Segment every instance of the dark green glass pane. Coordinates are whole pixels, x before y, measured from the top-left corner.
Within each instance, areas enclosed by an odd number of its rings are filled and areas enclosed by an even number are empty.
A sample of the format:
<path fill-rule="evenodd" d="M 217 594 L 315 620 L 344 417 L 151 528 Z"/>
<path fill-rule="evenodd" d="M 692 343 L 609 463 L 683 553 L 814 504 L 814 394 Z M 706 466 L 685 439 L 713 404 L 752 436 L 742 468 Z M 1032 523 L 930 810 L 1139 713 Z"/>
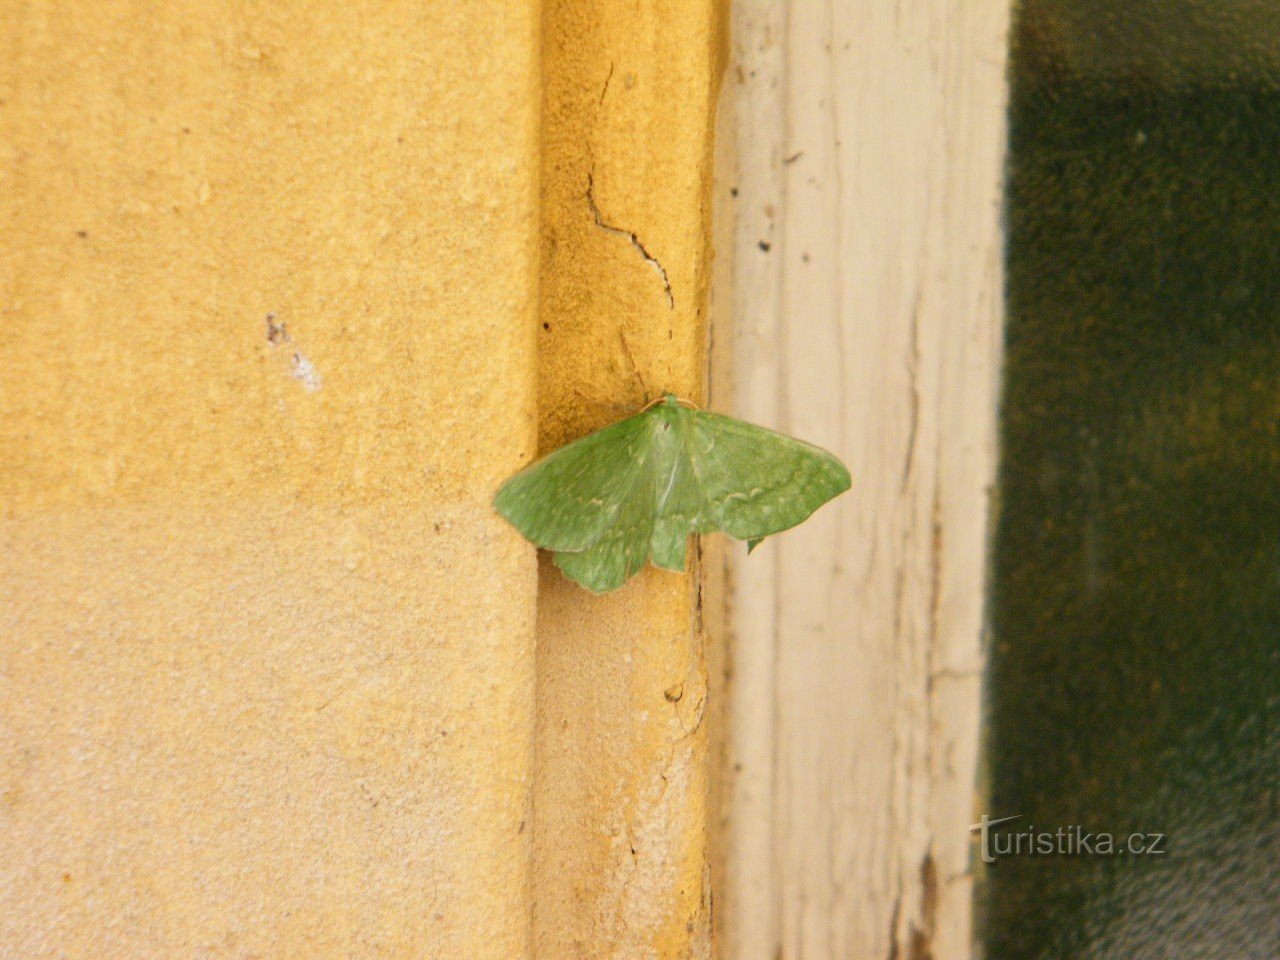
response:
<path fill-rule="evenodd" d="M 992 960 L 1153 958 L 1247 960 L 1280 957 L 1280 84 L 1280 4 L 1027 0 L 1015 15 L 1008 194 L 1007 345 L 993 586 L 987 758 L 990 817 L 1022 815 L 1009 829 L 1053 830 L 1071 824 L 1124 836 L 1134 831 L 1167 833 L 1166 856 L 1032 854 L 979 864 L 979 937 Z"/>

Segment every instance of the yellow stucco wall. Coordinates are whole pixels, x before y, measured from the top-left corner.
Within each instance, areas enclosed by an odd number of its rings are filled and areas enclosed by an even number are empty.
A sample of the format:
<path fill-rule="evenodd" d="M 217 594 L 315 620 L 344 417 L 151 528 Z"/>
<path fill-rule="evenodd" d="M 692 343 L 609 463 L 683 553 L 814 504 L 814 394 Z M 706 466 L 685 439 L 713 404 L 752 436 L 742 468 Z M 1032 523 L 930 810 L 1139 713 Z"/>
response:
<path fill-rule="evenodd" d="M 522 0 L 459 4 L 4 3 L 0 154 L 4 211 L 0 447 L 4 512 L 0 572 L 0 955 L 8 957 L 519 957 L 527 952 L 536 556 L 489 508 L 494 486 L 534 452 L 540 11 Z M 285 328 L 268 337 L 268 312 Z"/>
<path fill-rule="evenodd" d="M 30 4 L 0 0 L 0 191 L 7 227 L 1 246 L 0 463 L 0 954 L 29 957 L 678 957 L 707 955 L 705 678 L 695 579 L 650 570 L 617 594 L 597 599 L 567 583 L 490 510 L 496 484 L 533 455 L 626 413 L 649 391 L 704 395 L 711 122 L 725 11 L 723 2 L 482 2 L 337 5 L 196 3 Z"/>

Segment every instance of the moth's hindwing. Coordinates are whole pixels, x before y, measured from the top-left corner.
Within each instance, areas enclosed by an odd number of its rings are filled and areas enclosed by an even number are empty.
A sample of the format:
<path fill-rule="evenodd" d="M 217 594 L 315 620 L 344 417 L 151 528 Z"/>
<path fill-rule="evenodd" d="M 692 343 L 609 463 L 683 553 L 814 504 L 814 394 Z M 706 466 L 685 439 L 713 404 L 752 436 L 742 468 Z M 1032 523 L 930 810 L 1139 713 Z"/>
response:
<path fill-rule="evenodd" d="M 619 511 L 615 521 L 590 548 L 577 552 L 558 551 L 554 555 L 555 562 L 569 578 L 596 593 L 608 592 L 619 587 L 641 569 L 648 560 L 654 521 L 652 505 L 653 489 L 653 472 L 651 459 L 646 457 L 639 470 L 635 471 L 630 488 L 622 492 Z"/>
<path fill-rule="evenodd" d="M 705 497 L 693 464 L 693 412 L 678 406 L 664 412 L 673 435 L 669 455 L 656 479 L 657 495 L 655 506 L 656 519 L 652 543 L 652 559 L 656 566 L 678 571 L 686 568 L 686 549 L 689 535 L 718 529 L 711 505 Z"/>
<path fill-rule="evenodd" d="M 681 497 L 677 479 L 688 467 L 681 471 L 683 438 L 688 431 L 680 431 L 682 408 L 673 404 L 664 404 L 644 412 L 641 416 L 647 418 L 647 428 L 641 432 L 644 442 L 643 464 L 634 472 L 629 487 L 620 491 L 620 509 L 615 521 L 589 549 L 579 552 L 556 552 L 555 562 L 567 576 L 597 593 L 615 589 L 641 569 L 651 556 L 670 565 L 676 550 L 670 540 L 673 535 L 667 516 L 667 508 L 673 496 Z M 687 525 L 679 543 L 680 565 L 683 570 L 683 540 L 687 538 Z"/>

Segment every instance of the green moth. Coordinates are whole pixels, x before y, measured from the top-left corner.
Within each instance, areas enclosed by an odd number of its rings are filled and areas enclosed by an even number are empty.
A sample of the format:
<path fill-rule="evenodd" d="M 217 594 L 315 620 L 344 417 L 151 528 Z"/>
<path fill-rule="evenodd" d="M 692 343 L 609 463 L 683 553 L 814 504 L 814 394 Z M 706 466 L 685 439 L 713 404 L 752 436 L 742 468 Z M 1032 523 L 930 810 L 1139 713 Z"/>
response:
<path fill-rule="evenodd" d="M 571 579 L 596 593 L 615 590 L 651 560 L 661 568 L 684 571 L 688 535 L 720 530 L 755 547 L 764 537 L 797 525 L 827 501 L 850 488 L 851 476 L 839 459 L 823 449 L 758 426 L 696 408 L 669 393 L 632 416 L 556 450 L 508 479 L 495 497 L 495 509 L 535 545 L 553 551 L 555 564 Z"/>

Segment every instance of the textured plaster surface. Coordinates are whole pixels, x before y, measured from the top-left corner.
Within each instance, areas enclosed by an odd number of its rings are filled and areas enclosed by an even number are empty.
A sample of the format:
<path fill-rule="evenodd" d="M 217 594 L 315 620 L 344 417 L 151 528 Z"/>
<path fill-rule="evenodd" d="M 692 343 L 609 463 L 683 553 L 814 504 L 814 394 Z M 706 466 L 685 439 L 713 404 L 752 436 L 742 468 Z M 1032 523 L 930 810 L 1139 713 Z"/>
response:
<path fill-rule="evenodd" d="M 0 193 L 6 228 L 0 247 L 0 462 L 0 955 L 10 957 L 519 957 L 529 952 L 535 554 L 488 507 L 495 485 L 533 454 L 537 255 L 538 5 L 495 1 L 463 4 L 0 4 Z"/>

